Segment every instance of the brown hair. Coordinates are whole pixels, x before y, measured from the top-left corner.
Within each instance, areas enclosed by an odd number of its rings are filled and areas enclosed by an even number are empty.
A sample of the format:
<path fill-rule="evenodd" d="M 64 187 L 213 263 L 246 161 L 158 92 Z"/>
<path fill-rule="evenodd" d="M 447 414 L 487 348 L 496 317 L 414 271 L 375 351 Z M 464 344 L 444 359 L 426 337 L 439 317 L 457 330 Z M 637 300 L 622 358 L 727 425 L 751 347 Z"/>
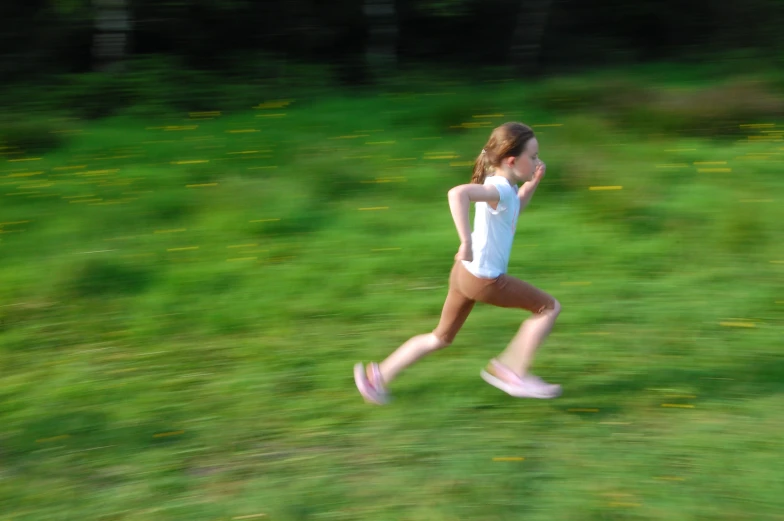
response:
<path fill-rule="evenodd" d="M 535 137 L 533 130 L 524 124 L 516 122 L 508 122 L 494 129 L 487 143 L 477 158 L 475 162 L 471 183 L 483 184 L 488 172 L 492 168 L 500 166 L 504 158 L 512 156 L 517 157 L 522 153 L 528 141 Z"/>

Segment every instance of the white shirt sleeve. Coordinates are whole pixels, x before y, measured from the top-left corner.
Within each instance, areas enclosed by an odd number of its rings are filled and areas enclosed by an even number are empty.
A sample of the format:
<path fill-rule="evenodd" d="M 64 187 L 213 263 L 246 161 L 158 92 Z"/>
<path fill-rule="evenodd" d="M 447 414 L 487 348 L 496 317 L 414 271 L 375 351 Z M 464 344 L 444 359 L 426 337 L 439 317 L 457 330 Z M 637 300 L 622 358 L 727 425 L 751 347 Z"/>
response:
<path fill-rule="evenodd" d="M 492 176 L 487 178 L 486 182 L 495 186 L 499 192 L 500 200 L 495 211 L 488 205 L 489 211 L 493 214 L 501 213 L 507 210 L 510 206 L 512 201 L 516 194 L 506 179 L 500 176 Z"/>

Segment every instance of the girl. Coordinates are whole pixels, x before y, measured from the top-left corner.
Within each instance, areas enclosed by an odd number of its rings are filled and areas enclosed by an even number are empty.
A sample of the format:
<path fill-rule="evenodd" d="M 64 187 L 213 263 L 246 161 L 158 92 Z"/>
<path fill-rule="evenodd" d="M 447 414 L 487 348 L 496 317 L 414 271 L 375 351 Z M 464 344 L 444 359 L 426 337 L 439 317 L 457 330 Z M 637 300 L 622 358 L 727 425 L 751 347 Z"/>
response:
<path fill-rule="evenodd" d="M 528 372 L 535 351 L 549 333 L 561 309 L 559 302 L 547 293 L 506 273 L 519 213 L 527 206 L 545 173 L 545 164 L 538 159 L 539 146 L 532 129 L 520 123 L 508 122 L 494 129 L 487 143 L 476 160 L 471 183 L 454 187 L 448 193 L 448 201 L 461 243 L 450 275 L 448 292 L 438 325 L 432 332 L 415 336 L 402 345 L 380 364 L 370 363 L 366 369 L 361 362 L 354 366 L 354 377 L 357 388 L 367 402 L 381 405 L 390 401 L 387 386 L 400 372 L 425 356 L 451 344 L 477 301 L 501 307 L 525 309 L 533 313 L 523 324 L 504 352 L 490 362 L 480 374 L 486 382 L 514 397 L 555 398 L 561 394 L 560 386 L 547 383 Z M 469 232 L 469 205 L 475 203 L 474 232 Z"/>

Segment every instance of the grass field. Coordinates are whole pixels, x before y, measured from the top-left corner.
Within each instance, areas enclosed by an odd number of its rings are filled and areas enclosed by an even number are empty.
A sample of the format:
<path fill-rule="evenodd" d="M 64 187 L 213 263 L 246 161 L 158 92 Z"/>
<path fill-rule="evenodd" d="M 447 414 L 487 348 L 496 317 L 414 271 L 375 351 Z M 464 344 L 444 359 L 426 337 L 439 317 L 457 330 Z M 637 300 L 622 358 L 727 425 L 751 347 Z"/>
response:
<path fill-rule="evenodd" d="M 39 117 L 17 143 L 7 137 L 0 176 L 0 521 L 84 520 L 529 520 L 784 520 L 784 362 L 781 352 L 784 312 L 784 119 L 779 117 L 783 92 L 744 80 L 713 89 L 676 76 L 658 89 L 604 78 L 563 80 L 521 87 L 509 81 L 475 86 L 454 83 L 312 99 L 259 100 L 259 106 L 235 113 L 193 113 L 174 118 L 120 116 L 94 122 Z M 535 362 L 535 373 L 564 386 L 564 397 L 553 401 L 516 401 L 484 383 L 477 373 L 511 338 L 525 317 L 516 311 L 478 306 L 453 345 L 410 368 L 392 387 L 395 400 L 387 409 L 365 405 L 353 386 L 352 364 L 382 358 L 409 337 L 436 326 L 458 240 L 445 198 L 449 187 L 469 181 L 473 161 L 495 124 L 517 119 L 535 127 L 548 174 L 519 223 L 509 271 L 558 297 L 564 311 Z"/>

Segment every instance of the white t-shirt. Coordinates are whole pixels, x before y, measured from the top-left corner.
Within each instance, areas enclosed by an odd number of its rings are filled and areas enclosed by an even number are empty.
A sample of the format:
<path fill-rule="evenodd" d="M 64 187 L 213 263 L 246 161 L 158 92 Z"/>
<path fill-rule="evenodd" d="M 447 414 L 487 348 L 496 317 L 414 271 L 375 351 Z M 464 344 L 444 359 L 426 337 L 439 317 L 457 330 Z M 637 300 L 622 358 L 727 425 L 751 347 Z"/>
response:
<path fill-rule="evenodd" d="M 462 261 L 467 270 L 477 277 L 486 278 L 495 278 L 506 273 L 520 209 L 520 202 L 517 195 L 517 187 L 509 184 L 508 180 L 501 176 L 489 176 L 484 180 L 484 185 L 494 185 L 499 191 L 500 199 L 495 210 L 487 202 L 475 202 L 475 210 L 474 229 L 472 233 L 472 246 L 473 258 L 472 262 Z"/>

